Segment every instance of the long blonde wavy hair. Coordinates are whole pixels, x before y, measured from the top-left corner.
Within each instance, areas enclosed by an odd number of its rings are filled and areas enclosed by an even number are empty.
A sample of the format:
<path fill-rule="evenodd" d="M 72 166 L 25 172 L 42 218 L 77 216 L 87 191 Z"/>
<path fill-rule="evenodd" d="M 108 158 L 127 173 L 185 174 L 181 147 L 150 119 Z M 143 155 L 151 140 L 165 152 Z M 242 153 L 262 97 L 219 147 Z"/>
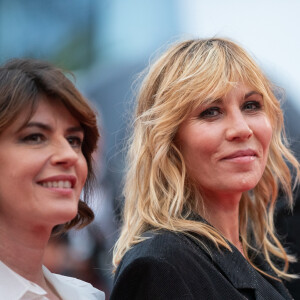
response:
<path fill-rule="evenodd" d="M 208 99 L 217 99 L 222 97 L 238 82 L 242 81 L 262 94 L 266 113 L 271 123 L 273 130 L 266 167 L 260 181 L 253 190 L 243 193 L 239 209 L 239 230 L 246 259 L 260 272 L 266 274 L 255 265 L 248 253 L 249 249 L 262 253 L 269 264 L 279 277 L 287 279 L 294 277 L 287 272 L 289 263 L 293 258 L 285 250 L 276 236 L 273 219 L 276 200 L 279 188 L 287 195 L 289 206 L 293 206 L 292 187 L 292 177 L 286 162 L 295 168 L 296 178 L 299 178 L 299 164 L 288 148 L 284 131 L 283 116 L 280 104 L 273 92 L 273 87 L 253 60 L 244 49 L 227 39 L 212 38 L 214 39 L 197 39 L 180 42 L 171 47 L 151 66 L 141 85 L 137 101 L 136 116 L 128 154 L 128 171 L 124 187 L 125 202 L 123 216 L 123 225 L 120 236 L 115 246 L 113 262 L 116 268 L 125 254 L 133 245 L 143 241 L 142 233 L 150 229 L 164 229 L 178 232 L 199 234 L 213 241 L 217 247 L 221 246 L 230 249 L 229 244 L 217 230 L 207 224 L 188 218 L 195 212 L 203 216 L 205 208 L 201 195 L 193 181 L 189 179 L 184 160 L 174 141 L 179 126 L 185 119 L 189 113 Z M 279 267 L 272 261 L 280 258 L 284 263 L 283 268 Z"/>

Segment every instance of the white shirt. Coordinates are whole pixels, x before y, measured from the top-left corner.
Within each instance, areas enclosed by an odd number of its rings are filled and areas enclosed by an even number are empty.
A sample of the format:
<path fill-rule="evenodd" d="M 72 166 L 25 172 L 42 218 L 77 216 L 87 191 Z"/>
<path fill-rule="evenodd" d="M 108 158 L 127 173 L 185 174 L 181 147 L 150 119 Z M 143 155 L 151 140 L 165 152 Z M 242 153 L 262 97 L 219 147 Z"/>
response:
<path fill-rule="evenodd" d="M 46 292 L 43 288 L 19 275 L 3 263 L 0 260 L 0 299 L 19 300 L 49 300 Z M 43 272 L 45 277 L 52 285 L 63 300 L 104 300 L 105 296 L 103 292 L 95 288 L 89 283 L 73 278 L 52 273 L 43 265 Z"/>

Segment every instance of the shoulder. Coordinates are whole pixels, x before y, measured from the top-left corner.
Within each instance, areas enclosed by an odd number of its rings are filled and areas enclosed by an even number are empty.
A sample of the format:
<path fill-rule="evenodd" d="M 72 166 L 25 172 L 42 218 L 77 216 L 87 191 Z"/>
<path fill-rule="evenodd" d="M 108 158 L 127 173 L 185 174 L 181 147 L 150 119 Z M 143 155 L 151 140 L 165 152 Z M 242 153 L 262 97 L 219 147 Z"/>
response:
<path fill-rule="evenodd" d="M 147 263 L 165 263 L 171 265 L 176 261 L 179 254 L 179 252 L 185 252 L 186 245 L 182 234 L 179 234 L 167 231 L 159 231 L 155 232 L 149 231 L 143 235 L 144 240 L 141 242 L 135 245 L 126 253 L 121 262 L 119 269 L 124 269 L 131 265 L 139 265 Z"/>
<path fill-rule="evenodd" d="M 178 256 L 184 262 L 188 261 L 191 262 L 195 259 L 200 263 L 202 260 L 212 262 L 207 246 L 208 245 L 207 241 L 201 235 L 194 236 L 188 233 L 174 232 L 166 230 L 160 230 L 158 231 L 149 231 L 143 234 L 145 240 L 133 246 L 124 256 L 120 264 L 119 269 L 123 269 L 132 264 L 139 264 L 143 262 L 150 262 L 154 263 L 157 262 L 175 266 L 178 267 Z"/>
<path fill-rule="evenodd" d="M 139 299 L 143 294 L 154 299 L 176 299 L 192 299 L 191 287 L 195 281 L 197 285 L 197 291 L 202 290 L 199 286 L 207 284 L 207 272 L 212 266 L 207 255 L 200 249 L 194 249 L 191 241 L 184 234 L 167 231 L 162 231 L 158 232 L 147 232 L 144 236 L 146 239 L 132 247 L 124 256 L 116 272 L 115 276 L 114 287 L 111 299 Z"/>
<path fill-rule="evenodd" d="M 80 289 L 93 292 L 98 290 L 95 288 L 89 283 L 79 279 L 71 277 L 58 274 L 53 274 L 60 282 L 73 286 Z"/>
<path fill-rule="evenodd" d="M 93 287 L 91 284 L 81 280 L 71 277 L 61 275 L 57 274 L 53 274 L 58 280 L 73 289 L 77 292 L 77 295 L 82 295 L 82 299 L 100 299 L 104 300 L 105 296 L 103 292 Z"/>
<path fill-rule="evenodd" d="M 44 273 L 48 281 L 52 284 L 62 297 L 65 297 L 67 299 L 100 299 L 104 300 L 105 296 L 103 292 L 95 288 L 89 283 L 75 278 L 52 273 L 44 267 L 43 268 Z"/>
<path fill-rule="evenodd" d="M 203 250 L 199 245 L 184 233 L 179 233 L 168 231 L 163 230 L 159 231 L 151 231 L 147 232 L 142 236 L 146 239 L 133 246 L 125 255 L 123 261 L 126 262 L 130 262 L 137 259 L 163 260 L 167 260 L 172 263 L 173 259 L 178 259 L 178 255 L 182 255 L 184 256 L 191 252 L 195 251 L 199 255 Z"/>

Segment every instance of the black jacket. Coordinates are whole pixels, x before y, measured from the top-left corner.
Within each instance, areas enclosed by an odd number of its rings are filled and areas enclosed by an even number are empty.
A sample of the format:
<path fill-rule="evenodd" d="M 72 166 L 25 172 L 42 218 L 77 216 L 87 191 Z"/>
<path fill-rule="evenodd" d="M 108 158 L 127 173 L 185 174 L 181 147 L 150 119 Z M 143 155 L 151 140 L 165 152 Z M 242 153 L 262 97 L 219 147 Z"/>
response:
<path fill-rule="evenodd" d="M 292 299 L 284 285 L 279 281 L 263 276 L 250 265 L 236 248 L 232 246 L 233 251 L 224 250 L 220 251 L 207 240 L 200 236 L 195 236 L 204 243 L 203 245 L 191 237 L 181 233 L 175 233 L 167 231 L 162 231 L 158 233 L 148 232 L 148 239 L 136 245 L 125 254 L 116 272 L 111 300 L 134 299 L 150 300 L 195 299 L 206 299 L 210 300 L 217 299 L 227 300 L 244 299 L 262 299 L 267 300 Z M 262 260 L 256 262 L 270 274 L 275 275 L 268 265 Z M 204 250 L 207 245 L 210 250 Z"/>

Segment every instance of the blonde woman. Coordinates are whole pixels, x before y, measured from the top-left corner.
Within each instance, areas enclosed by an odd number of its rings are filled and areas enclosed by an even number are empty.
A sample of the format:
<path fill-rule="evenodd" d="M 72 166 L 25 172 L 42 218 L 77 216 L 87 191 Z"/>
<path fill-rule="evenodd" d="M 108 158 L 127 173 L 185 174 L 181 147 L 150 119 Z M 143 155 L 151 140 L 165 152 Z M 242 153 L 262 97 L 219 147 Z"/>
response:
<path fill-rule="evenodd" d="M 299 172 L 298 163 L 287 147 L 283 133 L 283 117 L 279 102 L 273 94 L 272 86 L 254 61 L 241 47 L 229 40 L 215 38 L 184 41 L 173 46 L 152 65 L 142 84 L 138 98 L 134 128 L 129 154 L 129 167 L 125 188 L 125 202 L 122 231 L 114 250 L 115 280 L 111 299 L 292 299 L 281 280 L 295 277 L 287 273 L 288 263 L 292 260 L 276 237 L 273 221 L 274 208 L 279 187 L 286 193 L 292 207 L 291 177 L 287 161 Z"/>

